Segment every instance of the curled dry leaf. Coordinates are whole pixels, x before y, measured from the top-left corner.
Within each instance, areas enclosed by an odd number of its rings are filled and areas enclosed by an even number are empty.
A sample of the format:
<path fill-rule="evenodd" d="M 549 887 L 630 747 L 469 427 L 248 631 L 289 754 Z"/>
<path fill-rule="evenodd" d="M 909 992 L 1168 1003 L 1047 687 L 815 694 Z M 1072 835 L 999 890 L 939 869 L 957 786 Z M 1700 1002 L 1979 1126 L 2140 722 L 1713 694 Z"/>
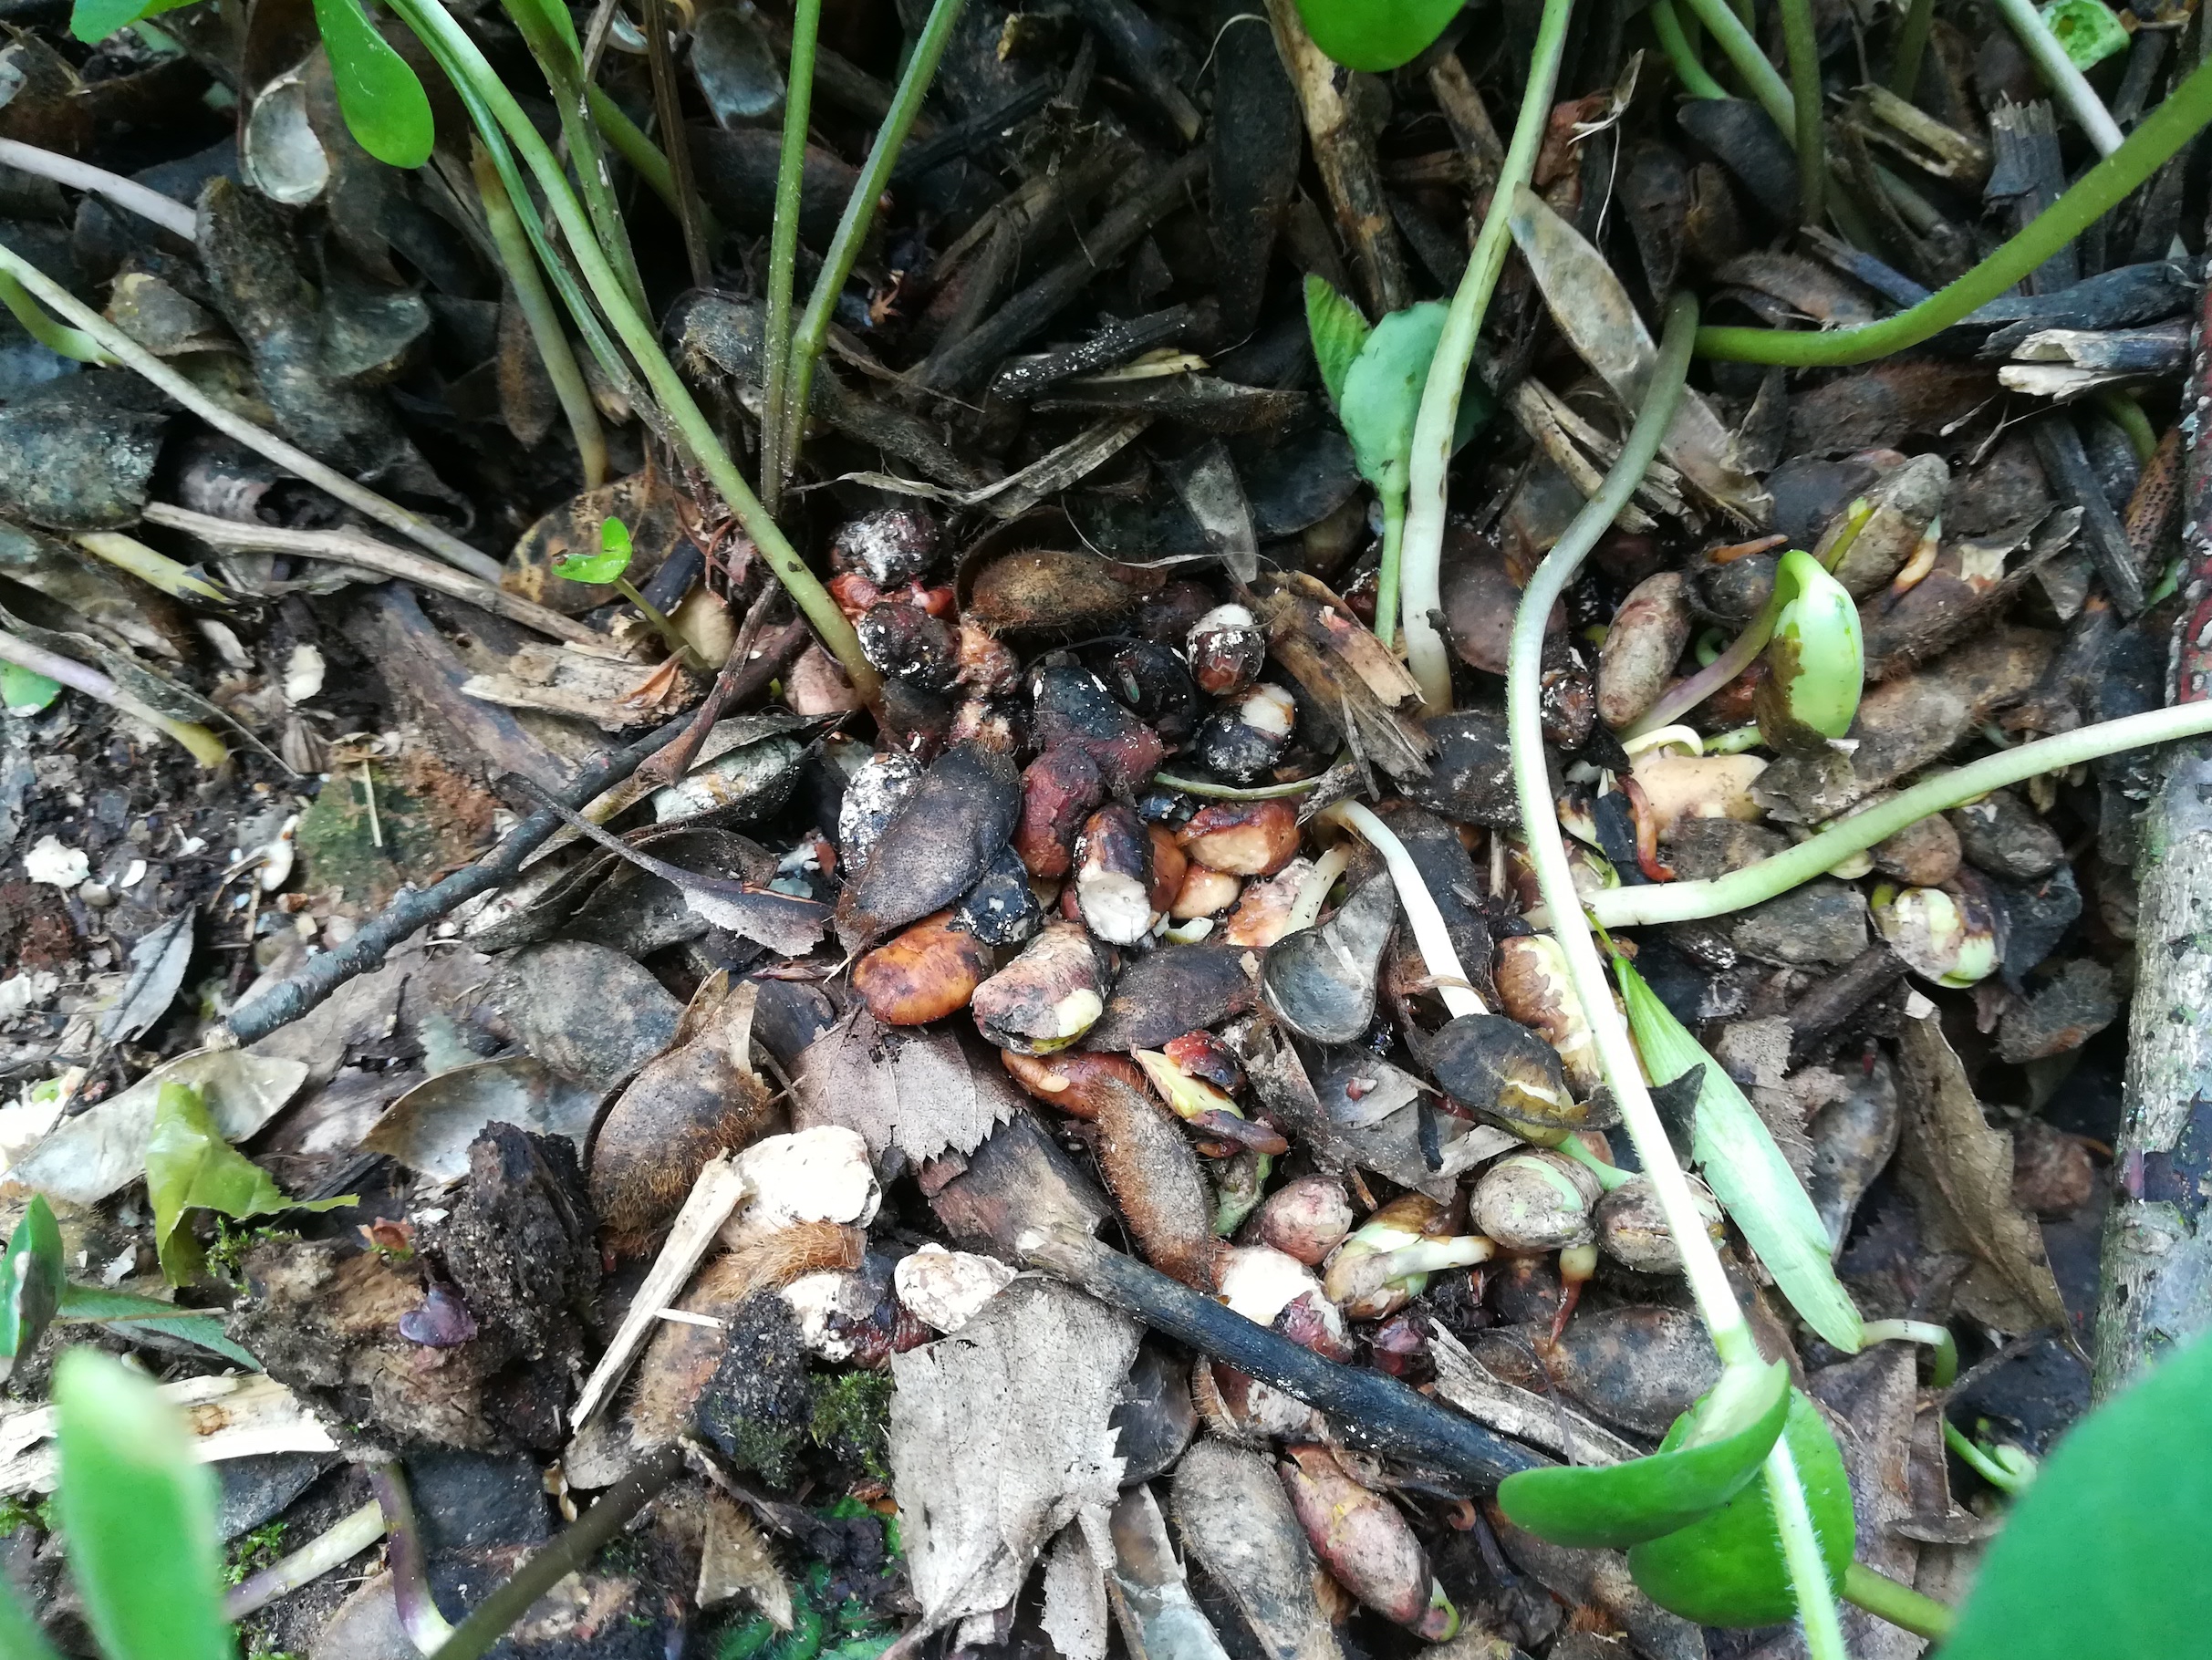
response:
<path fill-rule="evenodd" d="M 955 1336 L 893 1357 L 889 1455 L 912 1584 L 928 1630 L 1001 1607 L 1018 1593 L 1046 1541 L 1084 1507 L 1109 1507 L 1117 1498 L 1121 1464 L 1110 1418 L 1138 1344 L 1134 1323 L 1080 1292 L 1047 1280 L 1022 1280 L 1008 1287 Z"/>
<path fill-rule="evenodd" d="M 388 1108 L 360 1142 L 364 1150 L 387 1154 L 414 1170 L 442 1181 L 458 1180 L 469 1173 L 469 1146 L 490 1123 L 508 1123 L 539 1134 L 566 1136 L 581 1146 L 607 1092 L 566 1078 L 533 1055 L 515 1055 L 462 1065 L 436 1075 L 404 1094 Z"/>

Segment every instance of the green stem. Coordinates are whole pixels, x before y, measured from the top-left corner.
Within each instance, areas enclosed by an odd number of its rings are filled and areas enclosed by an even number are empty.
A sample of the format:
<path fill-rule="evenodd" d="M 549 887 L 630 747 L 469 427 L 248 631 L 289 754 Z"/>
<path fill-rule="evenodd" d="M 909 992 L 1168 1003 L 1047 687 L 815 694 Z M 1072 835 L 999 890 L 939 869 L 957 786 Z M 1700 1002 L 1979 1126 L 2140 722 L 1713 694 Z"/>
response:
<path fill-rule="evenodd" d="M 2094 396 L 2100 407 L 2126 435 L 2139 464 L 2147 465 L 2155 455 L 2160 439 L 2134 394 L 2123 388 L 2106 387 L 2098 389 Z"/>
<path fill-rule="evenodd" d="M 1853 365 L 1906 349 L 1958 322 L 2020 280 L 2124 200 L 2212 120 L 2212 57 L 2196 68 L 2124 141 L 1989 257 L 1928 298 L 1885 319 L 1852 327 L 1820 332 L 1745 327 L 1702 328 L 1697 348 L 1706 358 L 1803 367 Z"/>
<path fill-rule="evenodd" d="M 1884 1341 L 1903 1341 L 1921 1344 L 1932 1348 L 1931 1384 L 1936 1389 L 1947 1389 L 1956 1379 L 1959 1366 L 1956 1339 L 1948 1328 L 1938 1323 L 1899 1319 L 1887 1319 L 1867 1322 L 1862 1328 L 1863 1345 L 1868 1346 Z"/>
<path fill-rule="evenodd" d="M 1656 35 L 1688 95 L 1697 99 L 1725 99 L 1729 95 L 1725 88 L 1705 68 L 1695 47 L 1685 32 L 1673 0 L 1653 0 L 1650 15 Z"/>
<path fill-rule="evenodd" d="M 130 535 L 115 531 L 79 532 L 74 541 L 85 551 L 181 600 L 227 607 L 234 603 L 235 596 L 193 574 L 182 565 Z"/>
<path fill-rule="evenodd" d="M 1381 855 L 1397 887 L 1407 921 L 1439 1000 L 1454 1018 L 1488 1013 L 1482 1000 L 1471 988 L 1439 908 L 1408 849 L 1389 827 L 1364 805 L 1347 799 L 1328 808 L 1320 817 L 1357 833 Z"/>
<path fill-rule="evenodd" d="M 1555 1150 L 1580 1164 L 1593 1175 L 1604 1192 L 1609 1192 L 1633 1179 L 1633 1173 L 1605 1163 L 1578 1136 L 1571 1135 L 1559 1143 Z"/>
<path fill-rule="evenodd" d="M 1601 1066 L 1684 1263 L 1685 1277 L 1716 1351 L 1725 1365 L 1760 1364 L 1759 1351 L 1649 1092 L 1639 1056 L 1616 1004 L 1591 928 L 1577 899 L 1546 766 L 1541 710 L 1542 646 L 1551 611 L 1590 552 L 1627 502 L 1656 454 L 1684 389 L 1697 324 L 1697 301 L 1687 293 L 1673 298 L 1646 399 L 1623 444 L 1622 456 L 1531 578 L 1516 611 L 1509 656 L 1507 699 L 1511 752 L 1527 852 L 1552 911 L 1552 929 L 1565 956 L 1571 985 L 1590 1025 Z M 1812 1660 L 1845 1660 L 1839 1618 L 1805 1495 L 1787 1439 L 1779 1439 L 1765 1462 L 1766 1481 Z"/>
<path fill-rule="evenodd" d="M 1823 101 L 1817 34 L 1810 0 L 1781 0 L 1781 13 L 1794 107 L 1794 143 L 1797 152 L 1801 196 L 1801 223 L 1818 225 L 1825 216 L 1828 179 L 1823 112 Z"/>
<path fill-rule="evenodd" d="M 903 71 L 892 102 L 846 205 L 792 343 L 790 378 L 778 455 L 786 480 L 801 449 L 813 376 L 835 307 L 870 226 L 878 202 L 887 187 L 898 152 L 919 110 L 964 0 L 935 0 Z"/>
<path fill-rule="evenodd" d="M 1653 708 L 1625 730 L 1623 738 L 1634 738 L 1677 722 L 1683 715 L 1750 669 L 1771 638 L 1783 603 L 1778 592 L 1735 639 L 1711 663 L 1668 687 Z"/>
<path fill-rule="evenodd" d="M 1446 641 L 1431 618 L 1441 611 L 1440 566 L 1448 497 L 1448 475 L 1459 402 L 1482 322 L 1510 248 L 1510 220 L 1515 194 L 1531 181 L 1551 112 L 1573 0 L 1544 0 L 1521 105 L 1492 199 L 1438 339 L 1418 413 L 1409 461 L 1407 505 L 1401 553 L 1402 625 L 1408 663 L 1430 714 L 1443 714 L 1452 707 L 1451 670 Z"/>
<path fill-rule="evenodd" d="M 2035 63 L 2046 83 L 2083 130 L 2102 156 L 2109 156 L 2120 148 L 2124 137 L 2094 89 L 2043 20 L 2033 0 L 1995 0 L 1996 7 Z"/>
<path fill-rule="evenodd" d="M 99 670 L 8 633 L 0 630 L 0 662 L 9 662 L 158 728 L 183 746 L 202 766 L 213 771 L 228 759 L 228 750 L 220 738 L 206 727 L 165 716 L 130 695 L 111 678 Z"/>
<path fill-rule="evenodd" d="M 115 360 L 88 334 L 57 322 L 32 299 L 13 276 L 0 274 L 0 302 L 36 342 L 63 358 L 95 365 L 112 365 Z"/>
<path fill-rule="evenodd" d="M 592 237 L 585 213 L 546 144 L 469 36 L 435 0 L 394 0 L 396 11 L 441 58 L 450 76 L 465 84 L 531 169 L 597 303 L 638 365 L 666 418 L 865 701 L 874 701 L 880 681 L 860 650 L 853 628 L 743 478 L 705 415 L 660 348 L 655 328 L 628 301 L 608 260 Z"/>
<path fill-rule="evenodd" d="M 1407 514 L 1406 494 L 1402 489 L 1380 492 L 1384 525 L 1376 597 L 1374 631 L 1386 649 L 1393 645 L 1397 629 L 1402 555 Z"/>
<path fill-rule="evenodd" d="M 791 359 L 791 321 L 803 181 L 821 0 L 798 0 L 794 15 L 763 327 L 764 366 L 760 485 L 764 506 L 775 512 L 788 468 L 784 449 Z"/>
<path fill-rule="evenodd" d="M 2212 701 L 2197 701 L 2101 722 L 2015 746 L 1929 778 L 1874 806 L 1853 814 L 1803 843 L 1718 878 L 1605 890 L 1587 901 L 1597 923 L 1610 929 L 1713 918 L 1747 908 L 1786 892 L 1928 815 L 1945 812 L 1996 789 L 2130 749 L 2212 734 Z"/>
<path fill-rule="evenodd" d="M 1957 1618 L 1950 1607 L 1854 1561 L 1846 1570 L 1841 1593 L 1844 1599 L 1890 1623 L 1934 1642 L 1947 1637 Z"/>
<path fill-rule="evenodd" d="M 575 177 L 598 247 L 617 274 L 628 300 L 639 312 L 648 311 L 648 304 L 596 124 L 588 119 L 589 100 L 583 83 L 580 60 L 574 41 L 553 23 L 537 0 L 502 0 L 508 16 L 514 21 L 551 88 L 563 138 L 574 165 Z"/>
<path fill-rule="evenodd" d="M 670 618 L 651 603 L 624 576 L 617 576 L 613 584 L 620 594 L 646 618 L 671 656 L 680 659 L 695 669 L 705 673 L 710 668 L 691 646 Z"/>
<path fill-rule="evenodd" d="M 1152 783 L 1160 788 L 1208 798 L 1235 801 L 1251 801 L 1282 798 L 1304 794 L 1318 786 L 1328 776 L 1326 773 L 1309 778 L 1269 785 L 1242 787 L 1222 784 L 1210 780 L 1195 779 L 1162 773 L 1153 775 Z"/>
<path fill-rule="evenodd" d="M 487 227 L 519 309 L 529 329 L 577 449 L 586 489 L 596 489 L 607 480 L 608 452 L 597 407 L 545 281 L 530 241 L 502 180 L 497 162 L 480 139 L 472 141 L 472 167 Z"/>
<path fill-rule="evenodd" d="M 124 367 L 129 368 L 206 423 L 454 565 L 496 584 L 504 568 L 480 551 L 243 418 L 202 392 L 196 386 L 9 248 L 0 244 L 0 271 L 16 279 L 39 303 L 84 332 Z"/>
<path fill-rule="evenodd" d="M 1914 99 L 1926 47 L 1932 30 L 1934 0 L 1910 0 L 1894 49 L 1890 91 L 1909 102 Z"/>
<path fill-rule="evenodd" d="M 2013 1498 L 2022 1494 L 2032 1483 L 2033 1477 L 2006 1467 L 1946 1417 L 1942 1426 L 1946 1446 L 1991 1485 Z"/>
<path fill-rule="evenodd" d="M 1712 35 L 1753 96 L 1784 134 L 1795 136 L 1797 126 L 1795 101 L 1787 84 L 1760 47 L 1750 29 L 1725 0 L 1687 0 L 1692 11 Z"/>

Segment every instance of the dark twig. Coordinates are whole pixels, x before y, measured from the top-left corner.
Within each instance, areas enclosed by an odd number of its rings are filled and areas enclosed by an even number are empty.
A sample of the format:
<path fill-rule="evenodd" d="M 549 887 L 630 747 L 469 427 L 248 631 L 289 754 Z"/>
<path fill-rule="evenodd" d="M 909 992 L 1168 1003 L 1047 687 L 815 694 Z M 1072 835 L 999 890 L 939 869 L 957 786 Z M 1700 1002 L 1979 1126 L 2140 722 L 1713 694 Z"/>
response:
<path fill-rule="evenodd" d="M 530 856 L 562 826 L 562 818 L 550 809 L 529 814 L 486 857 L 425 889 L 407 888 L 342 948 L 314 957 L 300 973 L 276 985 L 230 1017 L 229 1027 L 240 1043 L 250 1043 L 305 1016 L 352 979 L 380 967 L 389 952 L 419 930 L 434 924 L 467 900 L 512 880 Z M 645 761 L 689 730 L 690 715 L 676 718 L 583 772 L 558 799 L 577 810 L 631 776 Z M 810 637 L 803 621 L 794 621 L 780 631 L 753 660 L 732 695 L 738 701 L 763 689 L 805 646 Z"/>
<path fill-rule="evenodd" d="M 441 1660 L 478 1660 L 544 1595 L 563 1579 L 581 1568 L 683 1469 L 682 1448 L 671 1443 L 647 1457 L 566 1530 L 524 1562 L 468 1615 L 437 1653 Z"/>
<path fill-rule="evenodd" d="M 682 889 L 741 903 L 755 893 L 742 881 L 700 875 L 660 859 L 636 847 L 584 817 L 522 773 L 509 772 L 494 781 L 494 787 L 511 800 L 518 797 L 538 803 L 540 811 L 553 812 L 570 829 L 618 857 Z"/>

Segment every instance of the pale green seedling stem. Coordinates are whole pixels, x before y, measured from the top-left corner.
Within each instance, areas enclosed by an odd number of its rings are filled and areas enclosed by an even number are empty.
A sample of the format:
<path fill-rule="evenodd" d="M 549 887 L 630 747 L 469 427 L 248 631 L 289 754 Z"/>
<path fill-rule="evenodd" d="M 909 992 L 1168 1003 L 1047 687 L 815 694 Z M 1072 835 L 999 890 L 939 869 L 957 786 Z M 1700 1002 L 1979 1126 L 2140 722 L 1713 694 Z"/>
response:
<path fill-rule="evenodd" d="M 799 0 L 794 11 L 763 337 L 764 362 L 760 480 L 763 503 L 772 514 L 778 508 L 787 467 L 784 447 L 791 368 L 792 312 L 804 170 L 821 0 Z"/>
<path fill-rule="evenodd" d="M 94 365 L 112 365 L 115 361 L 89 335 L 58 322 L 36 304 L 12 275 L 0 275 L 0 302 L 34 339 L 60 357 Z"/>
<path fill-rule="evenodd" d="M 591 226 L 552 152 L 469 36 L 435 0 L 394 0 L 395 8 L 440 58 L 450 75 L 465 85 L 532 171 L 596 302 L 639 368 L 668 420 L 864 700 L 872 702 L 880 690 L 878 678 L 861 652 L 851 625 L 750 488 L 706 417 L 660 348 L 654 327 L 629 302 L 611 265 L 592 236 Z"/>
<path fill-rule="evenodd" d="M 2041 16 L 2033 0 L 1995 0 L 1996 8 L 2026 50 L 2053 93 L 2082 129 L 2101 156 L 2110 156 L 2121 147 L 2124 138 L 2098 95 Z"/>
<path fill-rule="evenodd" d="M 1544 0 L 1521 105 L 1493 197 L 1438 341 L 1415 425 L 1408 471 L 1408 491 L 1401 556 L 1404 648 L 1429 714 L 1447 713 L 1453 703 L 1448 645 L 1433 619 L 1441 610 L 1440 564 L 1446 521 L 1449 470 L 1460 399 L 1483 319 L 1511 245 L 1510 215 L 1515 192 L 1531 180 L 1551 112 L 1573 0 Z"/>
<path fill-rule="evenodd" d="M 877 203 L 887 188 L 899 151 L 926 96 L 964 0 L 935 0 L 903 71 L 890 106 L 846 202 L 790 348 L 790 373 L 778 456 L 786 477 L 801 449 L 815 368 L 824 346 L 832 315 L 872 223 Z M 780 482 L 765 486 L 772 493 L 781 487 Z M 779 179 L 779 214 L 783 183 Z"/>
<path fill-rule="evenodd" d="M 1654 30 L 1686 93 L 1696 99 L 1719 99 L 1729 97 L 1726 88 L 1705 68 L 1696 48 L 1686 35 L 1673 0 L 1655 0 L 1649 12 Z"/>
<path fill-rule="evenodd" d="M 1697 301 L 1685 294 L 1670 302 L 1656 365 L 1618 462 L 1530 580 L 1516 613 L 1508 667 L 1508 724 L 1515 780 L 1528 853 L 1553 915 L 1551 928 L 1565 956 L 1572 987 L 1593 1032 L 1600 1064 L 1674 1238 L 1696 1305 L 1724 1366 L 1761 1364 L 1759 1351 L 1650 1095 L 1634 1043 L 1617 1010 L 1592 929 L 1578 903 L 1545 764 L 1541 711 L 1542 649 L 1551 611 L 1595 544 L 1623 509 L 1656 454 L 1682 393 L 1697 327 Z M 1845 1660 L 1840 1621 L 1808 1504 L 1786 1439 L 1778 1439 L 1764 1467 L 1778 1530 L 1812 1660 Z"/>

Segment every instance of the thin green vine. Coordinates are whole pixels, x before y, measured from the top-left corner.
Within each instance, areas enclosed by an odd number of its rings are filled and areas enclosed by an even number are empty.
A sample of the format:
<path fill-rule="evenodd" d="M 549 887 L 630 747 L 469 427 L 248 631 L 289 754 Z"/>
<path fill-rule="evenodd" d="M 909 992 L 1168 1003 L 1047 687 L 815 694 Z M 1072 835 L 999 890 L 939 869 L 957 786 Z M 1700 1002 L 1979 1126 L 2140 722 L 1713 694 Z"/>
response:
<path fill-rule="evenodd" d="M 760 486 L 764 507 L 773 514 L 778 509 L 787 466 L 784 446 L 791 365 L 793 301 L 804 169 L 822 0 L 797 0 L 793 17 L 783 130 L 763 332 L 764 363 Z"/>
<path fill-rule="evenodd" d="M 1654 30 L 1662 48 L 1675 70 L 1685 93 L 1695 99 L 1723 99 L 1729 97 L 1727 90 L 1705 67 L 1696 47 L 1686 34 L 1673 0 L 1653 0 L 1650 14 Z"/>
<path fill-rule="evenodd" d="M 1820 332 L 1747 327 L 1707 327 L 1700 329 L 1697 347 L 1700 357 L 1802 367 L 1854 365 L 1906 349 L 1958 323 L 2020 281 L 2128 196 L 2212 120 L 2212 57 L 2197 67 L 2124 141 L 1989 257 L 1926 299 L 1889 317 L 1856 327 Z M 1707 8 L 1725 14 L 1725 0 L 1691 0 L 1703 16 Z"/>
<path fill-rule="evenodd" d="M 1794 108 L 1794 142 L 1797 153 L 1801 197 L 1800 218 L 1803 224 L 1819 224 L 1825 215 L 1828 178 L 1823 108 L 1823 99 L 1817 34 L 1811 0 L 1781 0 L 1780 7 Z"/>
<path fill-rule="evenodd" d="M 1646 399 L 1623 444 L 1621 458 L 1531 578 L 1516 613 L 1509 656 L 1507 700 L 1509 737 L 1526 847 L 1552 915 L 1550 926 L 1565 956 L 1572 987 L 1592 1030 L 1599 1062 L 1682 1258 L 1686 1280 L 1723 1365 L 1759 1365 L 1760 1354 L 1651 1096 L 1636 1050 L 1615 1001 L 1589 922 L 1578 903 L 1545 763 L 1541 709 L 1542 648 L 1550 613 L 1582 563 L 1621 511 L 1656 455 L 1682 393 L 1697 326 L 1697 300 L 1682 294 L 1672 300 Z M 1840 1619 L 1802 1486 L 1786 1439 L 1777 1439 L 1764 1467 L 1778 1531 L 1812 1660 L 1845 1660 Z"/>
<path fill-rule="evenodd" d="M 1511 245 L 1510 218 L 1515 193 L 1531 180 L 1550 117 L 1573 0 L 1544 0 L 1521 109 L 1492 199 L 1438 339 L 1416 422 L 1410 458 L 1407 511 L 1401 552 L 1404 639 L 1408 663 L 1430 714 L 1447 713 L 1452 705 L 1451 670 L 1447 643 L 1431 618 L 1441 611 L 1440 570 L 1450 457 L 1461 396 L 1481 324 Z"/>

